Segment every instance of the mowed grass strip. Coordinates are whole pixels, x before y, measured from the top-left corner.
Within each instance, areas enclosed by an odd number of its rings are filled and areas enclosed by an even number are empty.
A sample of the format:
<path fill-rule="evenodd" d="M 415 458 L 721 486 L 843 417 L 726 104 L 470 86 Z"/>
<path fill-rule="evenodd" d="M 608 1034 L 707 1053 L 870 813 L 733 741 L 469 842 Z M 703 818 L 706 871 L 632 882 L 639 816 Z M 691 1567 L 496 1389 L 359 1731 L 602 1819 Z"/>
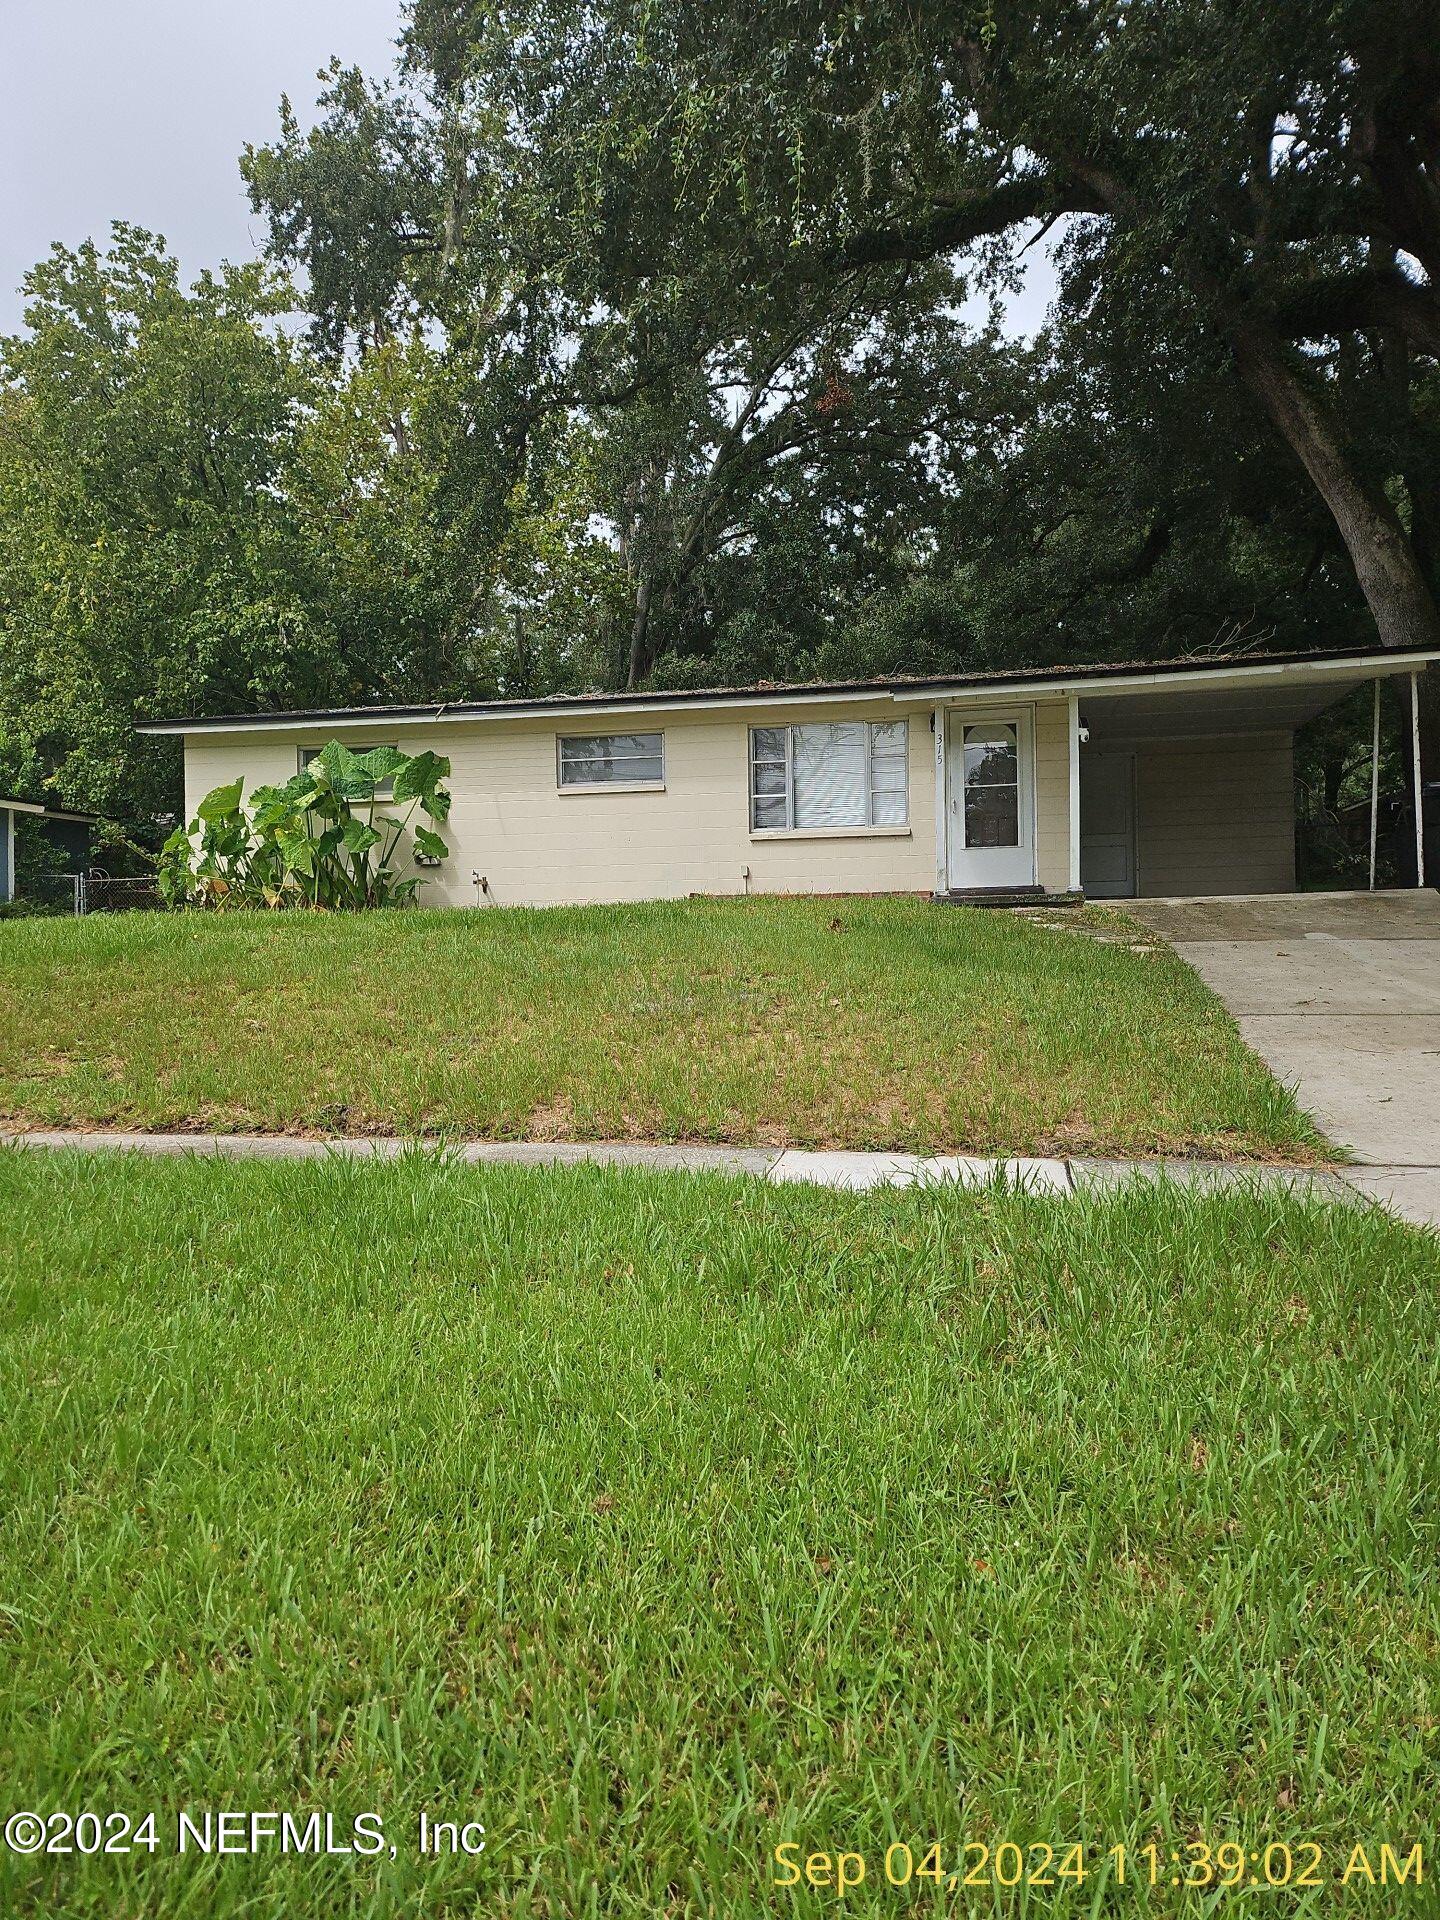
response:
<path fill-rule="evenodd" d="M 15 1807 L 111 1809 L 252 1808 L 380 1812 L 397 1859 L 0 1859 L 0 1912 L 54 1916 L 712 1915 L 828 1910 L 770 1886 L 775 1845 L 863 1850 L 873 1877 L 851 1911 L 956 1910 L 957 1895 L 901 1895 L 877 1884 L 887 1843 L 962 1842 L 1319 1842 L 1324 1891 L 1281 1895 L 1287 1914 L 1333 1911 L 1335 1875 L 1354 1843 L 1433 1841 L 1440 1669 L 1438 1243 L 1374 1210 L 1242 1193 L 1202 1198 L 1146 1182 L 1103 1202 L 944 1192 L 853 1196 L 681 1176 L 463 1168 L 417 1153 L 385 1166 L 168 1163 L 0 1152 L 0 1491 L 0 1769 Z M 1106 1891 L 1097 1868 L 1084 1886 L 1033 1896 L 1037 1912 L 1197 1912 L 1167 1886 Z M 419 1811 L 483 1819 L 490 1841 L 480 1861 L 418 1859 L 412 1835 Z M 1015 1896 L 972 1895 L 958 1910 L 1011 1912 Z"/>
<path fill-rule="evenodd" d="M 689 1140 L 935 1151 L 1185 1153 L 1314 1159 L 1325 1151 L 1311 1125 L 1246 1046 L 1219 1002 L 1173 954 L 1136 928 L 1142 952 L 1049 930 L 1008 914 L 940 909 L 915 900 L 768 900 L 569 909 L 333 915 L 161 915 L 0 923 L 0 1115 L 33 1123 L 457 1136 Z"/>

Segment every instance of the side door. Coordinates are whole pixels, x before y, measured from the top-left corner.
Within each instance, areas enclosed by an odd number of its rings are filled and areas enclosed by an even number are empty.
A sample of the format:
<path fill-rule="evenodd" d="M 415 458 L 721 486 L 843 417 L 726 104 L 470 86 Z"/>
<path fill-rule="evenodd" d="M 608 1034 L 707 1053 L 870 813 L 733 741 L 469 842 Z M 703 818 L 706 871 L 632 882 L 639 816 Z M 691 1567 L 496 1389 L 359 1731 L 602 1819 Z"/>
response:
<path fill-rule="evenodd" d="M 1091 898 L 1132 897 L 1136 894 L 1135 821 L 1135 756 L 1133 752 L 1086 751 L 1081 755 L 1081 831 L 1080 842 L 1082 891 Z"/>

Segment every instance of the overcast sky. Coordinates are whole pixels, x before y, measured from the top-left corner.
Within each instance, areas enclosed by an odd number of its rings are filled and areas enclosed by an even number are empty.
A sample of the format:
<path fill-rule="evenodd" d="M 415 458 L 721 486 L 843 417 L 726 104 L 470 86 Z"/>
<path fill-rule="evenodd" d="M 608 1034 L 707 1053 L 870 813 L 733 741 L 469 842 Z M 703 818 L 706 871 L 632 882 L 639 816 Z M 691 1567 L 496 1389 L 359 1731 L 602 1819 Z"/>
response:
<path fill-rule="evenodd" d="M 106 241 L 111 220 L 123 219 L 163 234 L 187 275 L 259 252 L 265 224 L 250 212 L 236 165 L 243 145 L 273 138 L 282 92 L 304 118 L 314 109 L 317 71 L 334 53 L 376 75 L 389 70 L 400 23 L 400 0 L 0 0 L 0 333 L 21 324 L 20 279 L 54 242 Z M 1052 277 L 1037 248 L 1029 286 L 1010 307 L 1011 324 L 1023 332 L 1039 325 Z"/>
<path fill-rule="evenodd" d="M 317 70 L 335 53 L 375 74 L 388 70 L 400 24 L 400 0 L 0 0 L 0 331 L 14 331 L 21 319 L 20 277 L 57 239 L 73 246 L 87 237 L 103 243 L 117 217 L 164 234 L 187 274 L 259 252 L 265 225 L 250 212 L 236 163 L 244 144 L 274 137 L 282 92 L 304 117 L 314 108 Z"/>

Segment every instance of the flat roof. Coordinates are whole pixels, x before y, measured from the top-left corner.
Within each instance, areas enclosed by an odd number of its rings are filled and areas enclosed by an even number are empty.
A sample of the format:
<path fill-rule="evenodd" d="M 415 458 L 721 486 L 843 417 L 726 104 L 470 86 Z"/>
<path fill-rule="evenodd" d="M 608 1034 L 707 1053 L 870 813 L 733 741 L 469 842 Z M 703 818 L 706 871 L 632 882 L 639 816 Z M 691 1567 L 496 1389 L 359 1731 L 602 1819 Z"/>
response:
<path fill-rule="evenodd" d="M 62 821 L 81 822 L 97 820 L 99 816 L 94 813 L 53 808 L 46 805 L 7 797 L 0 797 L 0 811 L 22 812 Z"/>
<path fill-rule="evenodd" d="M 1108 694 L 1172 683 L 1186 685 L 1319 675 L 1335 679 L 1372 677 L 1422 669 L 1440 658 L 1437 648 L 1343 649 L 1305 653 L 1192 656 L 1162 661 L 1136 661 L 997 670 L 945 676 L 892 676 L 876 679 L 826 682 L 759 683 L 721 688 L 592 692 L 521 698 L 145 719 L 137 722 L 137 731 L 151 735 L 289 729 L 319 724 L 345 726 L 444 719 L 458 721 L 794 703 L 840 699 L 959 698 L 969 694 L 1081 693 L 1102 688 Z"/>

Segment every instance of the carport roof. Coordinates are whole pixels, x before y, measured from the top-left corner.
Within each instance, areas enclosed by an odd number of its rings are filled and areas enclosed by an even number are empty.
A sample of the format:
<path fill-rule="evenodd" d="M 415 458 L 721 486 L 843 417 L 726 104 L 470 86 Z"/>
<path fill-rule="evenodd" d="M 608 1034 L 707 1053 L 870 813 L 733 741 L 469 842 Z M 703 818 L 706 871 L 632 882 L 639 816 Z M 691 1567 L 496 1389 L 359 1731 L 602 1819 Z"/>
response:
<path fill-rule="evenodd" d="M 594 717 L 886 697 L 899 701 L 946 701 L 991 696 L 1013 699 L 1050 694 L 1082 695 L 1090 709 L 1123 701 L 1138 723 L 1147 701 L 1161 701 L 1173 717 L 1175 695 L 1231 694 L 1252 705 L 1259 694 L 1276 693 L 1303 718 L 1318 711 L 1360 681 L 1423 669 L 1440 657 L 1440 648 L 1345 650 L 1296 654 L 1213 655 L 1172 660 L 1069 665 L 942 676 L 903 676 L 835 682 L 759 683 L 741 687 L 591 693 L 482 701 L 299 710 L 151 719 L 136 724 L 146 734 L 180 735 L 291 729 L 318 724 L 340 728 L 433 720 L 461 721 L 556 716 Z M 1270 726 L 1298 724 L 1298 720 L 1275 717 Z"/>
<path fill-rule="evenodd" d="M 64 821 L 87 822 L 97 820 L 99 816 L 91 812 L 57 809 L 44 804 L 8 797 L 0 797 L 0 810 L 41 816 L 45 818 Z"/>

